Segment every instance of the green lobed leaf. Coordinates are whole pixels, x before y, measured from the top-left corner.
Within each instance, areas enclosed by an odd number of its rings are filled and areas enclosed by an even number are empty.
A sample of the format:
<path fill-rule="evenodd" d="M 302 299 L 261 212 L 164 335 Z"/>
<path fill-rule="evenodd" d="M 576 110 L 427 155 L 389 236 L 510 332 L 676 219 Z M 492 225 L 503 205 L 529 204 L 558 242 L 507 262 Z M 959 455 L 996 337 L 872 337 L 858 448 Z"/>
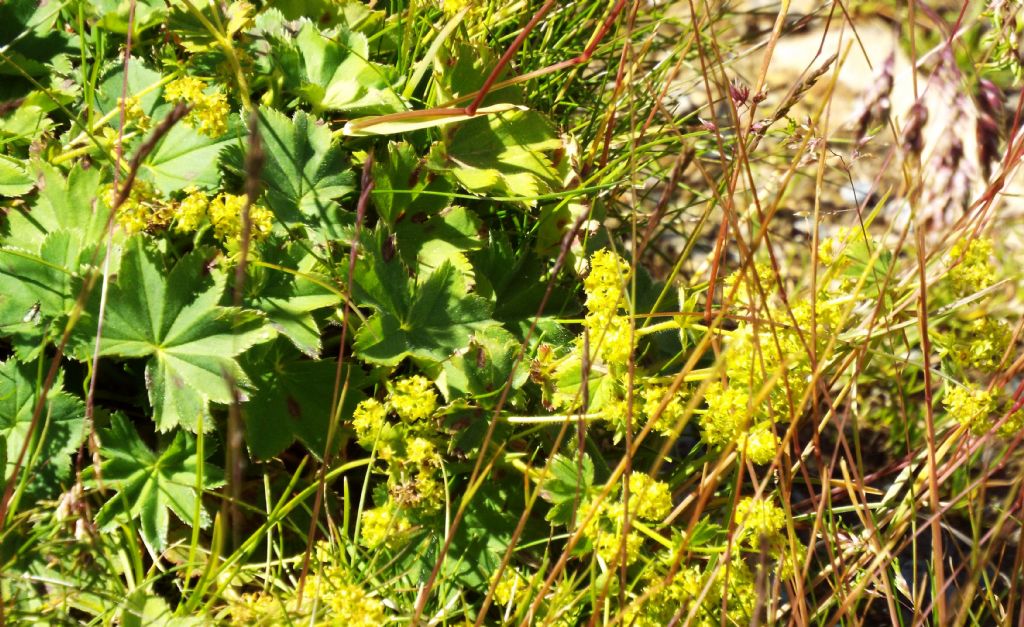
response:
<path fill-rule="evenodd" d="M 536 111 L 512 110 L 456 125 L 443 142 L 436 144 L 428 160 L 428 167 L 451 174 L 464 188 L 475 193 L 496 193 L 501 195 L 530 197 L 551 192 L 561 186 L 561 177 L 550 154 L 562 148 L 562 143 L 548 121 Z"/>
<path fill-rule="evenodd" d="M 511 377 L 512 382 L 511 389 L 515 390 L 523 386 L 530 374 L 525 360 L 517 360 L 521 346 L 519 341 L 504 328 L 495 326 L 484 329 L 474 334 L 467 349 L 444 363 L 445 381 L 450 397 L 473 397 L 484 407 L 491 408 L 496 405 L 499 394 Z"/>
<path fill-rule="evenodd" d="M 556 524 L 568 524 L 579 508 L 580 504 L 590 496 L 594 478 L 594 463 L 587 453 L 578 461 L 560 454 L 553 458 L 550 467 L 550 473 L 544 481 L 540 496 L 554 505 L 545 518 Z"/>
<path fill-rule="evenodd" d="M 413 146 L 406 142 L 389 142 L 371 168 L 374 186 L 371 198 L 381 220 L 390 228 L 394 228 L 397 221 L 407 214 L 413 218 L 418 215 L 435 213 L 446 207 L 452 187 L 445 179 L 423 168 Z"/>
<path fill-rule="evenodd" d="M 302 80 L 297 90 L 303 99 L 311 105 L 316 112 L 327 110 L 361 114 L 386 113 L 403 110 L 405 105 L 391 88 L 390 69 L 369 61 L 369 44 L 365 35 L 342 28 L 330 37 L 321 32 L 313 23 L 307 21 L 293 42 L 302 59 L 301 70 Z"/>
<path fill-rule="evenodd" d="M 231 115 L 229 119 L 228 130 L 224 135 L 215 138 L 204 135 L 182 123 L 175 124 L 142 163 L 139 172 L 139 179 L 152 183 L 161 193 L 168 194 L 192 186 L 208 189 L 216 188 L 222 179 L 217 166 L 221 152 L 230 146 L 235 146 L 246 133 L 237 115 Z M 162 106 L 157 109 L 158 120 L 170 111 L 170 106 Z"/>
<path fill-rule="evenodd" d="M 53 496 L 59 491 L 62 482 L 70 477 L 71 455 L 83 442 L 85 437 L 83 405 L 80 400 L 61 391 L 59 382 L 52 387 L 47 396 L 47 403 L 35 430 L 31 435 L 32 441 L 22 467 L 22 478 L 27 480 L 26 493 L 35 497 Z M 36 364 L 20 364 L 10 359 L 0 364 L 0 442 L 5 443 L 0 457 L 5 458 L 3 477 L 5 481 L 9 479 L 29 434 L 32 418 L 40 387 Z"/>
<path fill-rule="evenodd" d="M 27 193 L 34 187 L 34 181 L 29 174 L 25 163 L 17 159 L 0 154 L 0 196 L 18 197 Z"/>
<path fill-rule="evenodd" d="M 319 262 L 300 245 L 283 247 L 265 247 L 260 262 L 251 264 L 245 286 L 244 303 L 246 307 L 263 312 L 271 326 L 290 340 L 300 350 L 308 356 L 317 357 L 321 349 L 321 330 L 312 312 L 337 305 L 341 299 L 339 290 L 333 287 L 333 279 L 320 272 Z"/>
<path fill-rule="evenodd" d="M 505 233 L 490 231 L 486 245 L 468 255 L 474 267 L 478 293 L 495 303 L 494 317 L 523 339 L 543 306 L 543 312 L 531 337 L 531 343 L 542 341 L 561 345 L 571 341 L 575 335 L 558 322 L 557 318 L 571 317 L 579 314 L 579 303 L 574 289 L 555 278 L 547 277 L 545 262 L 527 246 L 514 247 Z"/>
<path fill-rule="evenodd" d="M 330 234 L 337 234 L 337 230 L 344 219 L 336 200 L 354 191 L 354 177 L 339 146 L 333 144 L 329 128 L 317 119 L 301 111 L 296 112 L 291 120 L 275 109 L 264 107 L 259 110 L 259 126 L 265 157 L 261 178 L 267 189 L 267 202 L 279 221 L 288 227 L 304 224 Z M 234 147 L 227 152 L 225 158 L 236 171 L 243 172 L 244 154 L 240 148 Z"/>
<path fill-rule="evenodd" d="M 473 280 L 473 268 L 465 254 L 470 251 L 480 249 L 483 245 L 480 234 L 483 230 L 482 223 L 474 213 L 462 207 L 453 207 L 429 218 L 421 212 L 401 221 L 395 227 L 397 246 L 406 264 L 416 269 L 417 276 L 426 276 L 446 262 L 456 266 L 469 280 Z"/>
<path fill-rule="evenodd" d="M 490 305 L 483 299 L 468 292 L 464 277 L 451 263 L 446 262 L 419 284 L 409 277 L 400 259 L 393 251 L 386 255 L 388 239 L 381 230 L 364 240 L 364 251 L 357 264 L 354 280 L 354 294 L 358 303 L 371 306 L 378 311 L 357 331 L 355 342 L 356 353 L 365 360 L 386 365 L 396 365 L 407 356 L 439 362 L 451 356 L 455 350 L 465 347 L 473 332 L 499 324 L 490 318 Z"/>
<path fill-rule="evenodd" d="M 144 238 L 134 237 L 124 254 L 117 280 L 110 288 L 99 352 L 101 356 L 115 356 L 125 358 L 147 358 L 146 379 L 157 430 L 168 431 L 180 425 L 195 431 L 202 415 L 207 429 L 213 426 L 209 416 L 209 402 L 228 403 L 233 401 L 232 385 L 247 385 L 246 377 L 234 358 L 255 344 L 273 339 L 274 332 L 256 312 L 218 306 L 224 287 L 224 275 L 207 271 L 203 249 L 190 253 L 169 269 L 162 266 L 162 255 L 145 244 Z M 77 355 L 91 356 L 96 335 L 99 303 L 98 290 L 94 290 L 92 302 L 75 329 L 73 340 Z"/>
<path fill-rule="evenodd" d="M 31 208 L 19 207 L 8 212 L 5 242 L 27 250 L 38 251 L 38 247 L 49 233 L 60 230 L 80 232 L 80 245 L 85 247 L 99 243 L 103 238 L 109 214 L 106 204 L 99 199 L 102 173 L 98 167 L 85 169 L 76 163 L 65 176 L 58 168 L 44 162 L 36 161 L 31 166 L 41 181 L 38 197 Z"/>
<path fill-rule="evenodd" d="M 169 512 L 188 525 L 206 527 L 211 519 L 200 503 L 197 508 L 198 488 L 205 490 L 215 488 L 223 484 L 222 470 L 199 459 L 196 438 L 182 431 L 177 431 L 169 442 L 155 452 L 146 445 L 126 417 L 114 413 L 109 427 L 100 432 L 102 464 L 101 473 L 103 486 L 118 492 L 97 512 L 96 521 L 102 529 L 108 529 L 117 523 L 139 519 L 142 538 L 153 555 L 158 555 L 166 548 L 169 524 Z M 209 457 L 214 447 L 208 442 L 204 447 L 204 456 Z M 91 476 L 91 466 L 86 476 Z"/>
<path fill-rule="evenodd" d="M 241 359 L 241 364 L 252 376 L 254 390 L 242 408 L 246 426 L 246 439 L 252 456 L 261 459 L 269 459 L 279 454 L 298 438 L 317 458 L 322 459 L 327 448 L 332 412 L 331 402 L 333 397 L 338 364 L 334 359 L 318 360 L 308 359 L 283 339 L 254 348 Z M 365 397 L 358 390 L 362 383 L 362 376 L 358 369 L 347 365 L 342 371 L 341 384 L 348 384 L 340 416 L 350 416 L 356 404 Z M 340 430 L 333 435 L 332 450 L 336 451 L 342 439 Z"/>

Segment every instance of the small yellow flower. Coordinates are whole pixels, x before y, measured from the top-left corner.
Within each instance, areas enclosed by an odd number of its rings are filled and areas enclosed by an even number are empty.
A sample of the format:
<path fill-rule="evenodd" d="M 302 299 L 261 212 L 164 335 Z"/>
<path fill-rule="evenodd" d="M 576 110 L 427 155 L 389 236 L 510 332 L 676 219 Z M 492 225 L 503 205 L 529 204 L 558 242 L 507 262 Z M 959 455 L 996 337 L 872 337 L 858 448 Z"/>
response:
<path fill-rule="evenodd" d="M 389 400 L 391 408 L 404 420 L 413 422 L 430 417 L 436 409 L 437 403 L 437 394 L 433 391 L 431 382 L 418 374 L 399 381 L 395 383 L 394 390 Z"/>
<path fill-rule="evenodd" d="M 353 412 L 353 426 L 360 441 L 365 442 L 372 442 L 384 424 L 386 419 L 386 410 L 385 406 L 375 399 L 369 398 L 359 403 Z"/>
<path fill-rule="evenodd" d="M 134 124 L 137 129 L 145 131 L 149 129 L 151 125 L 151 120 L 141 107 L 141 103 L 138 96 L 132 96 L 125 99 L 119 98 L 117 104 L 117 110 L 120 111 L 122 106 L 124 107 L 125 124 Z"/>
<path fill-rule="evenodd" d="M 587 309 L 593 314 L 599 314 L 606 318 L 615 314 L 623 300 L 623 290 L 624 282 L 629 275 L 630 265 L 615 253 L 607 249 L 601 249 L 593 254 L 590 261 L 590 270 L 584 281 L 584 289 L 587 296 Z"/>
<path fill-rule="evenodd" d="M 195 232 L 206 218 L 209 201 L 208 195 L 194 186 L 186 188 L 186 196 L 179 204 L 176 216 L 176 230 L 180 232 Z"/>
<path fill-rule="evenodd" d="M 962 296 L 977 292 L 992 285 L 995 280 L 995 269 L 990 259 L 993 253 L 993 245 L 992 240 L 985 238 L 974 238 L 969 240 L 963 239 L 956 242 L 949 251 L 948 258 L 949 263 L 953 264 L 948 271 L 948 277 L 956 293 Z"/>
<path fill-rule="evenodd" d="M 603 530 L 599 531 L 594 541 L 595 552 L 605 563 L 621 563 L 619 560 L 623 537 L 620 528 L 614 532 Z M 643 536 L 632 529 L 625 537 L 625 553 L 624 560 L 627 565 L 634 563 L 639 557 L 644 541 Z"/>
<path fill-rule="evenodd" d="M 588 328 L 591 336 L 589 340 L 591 347 L 597 347 L 598 353 L 602 360 L 611 365 L 626 365 L 633 350 L 633 332 L 630 317 L 620 315 L 606 316 L 602 314 L 587 314 L 584 323 Z"/>
<path fill-rule="evenodd" d="M 662 521 L 672 509 L 673 502 L 671 492 L 667 483 L 659 481 L 644 473 L 634 471 L 629 478 L 630 508 L 639 518 L 654 521 Z"/>
<path fill-rule="evenodd" d="M 668 402 L 660 414 L 656 417 L 653 429 L 663 435 L 670 436 L 676 426 L 683 418 L 685 414 L 684 396 L 680 393 L 676 393 Z M 645 389 L 642 394 L 644 400 L 643 412 L 649 421 L 654 415 L 666 396 L 668 390 L 667 386 L 653 386 Z"/>
<path fill-rule="evenodd" d="M 165 228 L 170 221 L 171 213 L 167 204 L 160 199 L 151 185 L 143 181 L 135 180 L 129 193 L 118 208 L 116 218 L 118 222 L 127 234 L 131 235 L 145 231 Z M 116 200 L 114 186 L 110 185 L 106 192 L 106 200 L 109 206 L 113 206 Z"/>
<path fill-rule="evenodd" d="M 386 621 L 387 616 L 384 605 L 380 599 L 370 595 L 359 585 L 348 583 L 339 583 L 333 582 L 325 589 L 321 589 L 320 593 L 330 611 L 329 617 L 332 624 L 343 625 L 355 627 L 378 627 Z"/>
<path fill-rule="evenodd" d="M 958 339 L 952 351 L 954 359 L 962 366 L 976 368 L 990 373 L 997 369 L 1012 339 L 1012 330 L 1006 322 L 986 317 L 973 322 Z"/>
<path fill-rule="evenodd" d="M 754 273 L 751 277 L 749 265 L 726 277 L 724 282 L 725 286 L 724 293 L 727 298 L 735 291 L 735 302 L 749 305 L 761 301 L 762 292 L 766 298 L 772 295 L 777 288 L 775 271 L 770 264 L 758 262 L 753 265 Z"/>
<path fill-rule="evenodd" d="M 520 573 L 510 566 L 503 570 L 501 576 L 496 585 L 494 591 L 494 597 L 499 604 L 503 606 L 507 605 L 513 600 L 518 601 L 526 597 L 529 590 L 529 583 Z M 491 580 L 494 581 L 493 575 Z"/>
<path fill-rule="evenodd" d="M 705 394 L 705 400 L 707 404 L 707 410 L 700 418 L 703 439 L 709 446 L 722 446 L 736 441 L 742 432 L 752 410 L 749 406 L 750 400 L 748 391 L 737 385 L 725 388 L 717 381 L 709 384 Z"/>
<path fill-rule="evenodd" d="M 247 200 L 245 195 L 238 195 L 222 193 L 212 200 L 207 208 L 209 218 L 214 230 L 214 236 L 223 241 L 240 241 L 242 230 L 242 214 Z M 249 207 L 250 237 L 252 241 L 257 242 L 266 238 L 271 233 L 273 215 L 270 211 L 260 205 L 253 204 Z"/>
<path fill-rule="evenodd" d="M 768 464 L 774 459 L 780 445 L 779 438 L 774 434 L 770 421 L 762 421 L 740 436 L 738 448 L 745 453 L 748 459 L 757 464 Z"/>
<path fill-rule="evenodd" d="M 440 459 L 434 444 L 422 437 L 414 437 L 407 445 L 405 461 L 408 465 L 428 467 L 437 467 Z"/>
<path fill-rule="evenodd" d="M 474 3 L 473 0 L 440 0 L 439 4 L 446 15 L 450 16 L 467 7 L 473 7 Z"/>
<path fill-rule="evenodd" d="M 360 543 L 369 548 L 376 548 L 382 546 L 395 547 L 399 538 L 410 529 L 411 525 L 398 511 L 394 504 L 389 501 L 386 505 L 373 509 L 365 510 L 361 515 Z"/>
<path fill-rule="evenodd" d="M 963 425 L 969 428 L 974 435 L 982 435 L 987 432 L 992 425 L 991 418 L 997 407 L 997 394 L 993 391 L 981 390 L 970 384 L 965 386 L 959 386 L 947 385 L 942 402 L 950 415 Z"/>
<path fill-rule="evenodd" d="M 786 519 L 785 512 L 770 500 L 748 497 L 739 502 L 736 508 L 735 515 L 736 524 L 743 528 L 743 537 L 748 539 L 755 545 L 758 538 L 765 537 L 775 537 L 785 527 Z"/>
<path fill-rule="evenodd" d="M 230 111 L 225 94 L 217 90 L 207 94 L 207 84 L 202 80 L 189 76 L 183 76 L 167 84 L 164 88 L 164 99 L 170 103 L 184 102 L 193 107 L 183 121 L 201 133 L 210 137 L 218 137 L 226 133 L 228 118 Z"/>

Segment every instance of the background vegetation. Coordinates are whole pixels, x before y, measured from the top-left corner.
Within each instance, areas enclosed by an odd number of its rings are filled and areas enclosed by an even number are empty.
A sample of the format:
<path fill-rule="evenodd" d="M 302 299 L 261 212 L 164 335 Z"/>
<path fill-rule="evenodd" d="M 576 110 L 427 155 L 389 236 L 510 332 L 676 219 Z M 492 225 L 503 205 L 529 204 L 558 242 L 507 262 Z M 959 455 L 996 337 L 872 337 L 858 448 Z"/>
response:
<path fill-rule="evenodd" d="M 1020 133 L 1019 3 L 709 2 L 238 0 L 10 0 L 0 5 L 0 452 L 0 622 L 15 624 L 540 624 L 544 625 L 1011 624 L 1020 620 L 1024 551 L 1020 545 L 1022 411 Z"/>

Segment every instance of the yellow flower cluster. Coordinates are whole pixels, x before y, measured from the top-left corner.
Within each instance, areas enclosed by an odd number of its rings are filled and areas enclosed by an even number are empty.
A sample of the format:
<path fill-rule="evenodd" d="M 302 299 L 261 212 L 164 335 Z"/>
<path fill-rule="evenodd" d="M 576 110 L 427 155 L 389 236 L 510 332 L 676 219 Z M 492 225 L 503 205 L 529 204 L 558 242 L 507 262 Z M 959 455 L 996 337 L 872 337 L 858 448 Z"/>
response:
<path fill-rule="evenodd" d="M 230 111 L 225 94 L 218 90 L 208 93 L 206 82 L 191 76 L 184 76 L 168 83 L 164 88 L 164 99 L 170 103 L 185 102 L 193 107 L 185 118 L 184 122 L 206 136 L 217 138 L 227 133 L 228 118 Z"/>
<path fill-rule="evenodd" d="M 373 442 L 386 422 L 387 407 L 376 399 L 370 398 L 359 403 L 353 412 L 353 427 L 360 442 Z"/>
<path fill-rule="evenodd" d="M 473 7 L 474 3 L 473 0 L 440 0 L 439 4 L 447 16 L 451 16 L 466 7 Z"/>
<path fill-rule="evenodd" d="M 424 421 L 433 414 L 437 406 L 437 395 L 430 380 L 418 375 L 395 381 L 392 391 L 384 402 L 372 398 L 361 401 L 353 411 L 352 422 L 358 441 L 365 449 L 376 449 L 380 458 L 387 462 L 389 504 L 394 512 L 435 511 L 444 500 L 443 459 L 435 443 L 428 439 L 435 429 Z M 394 423 L 388 421 L 389 412 L 397 415 L 400 420 Z"/>
<path fill-rule="evenodd" d="M 738 449 L 755 464 L 767 464 L 773 461 L 780 445 L 780 440 L 774 432 L 772 425 L 769 421 L 762 421 L 740 435 L 738 442 Z"/>
<path fill-rule="evenodd" d="M 624 282 L 628 278 L 630 266 L 618 255 L 607 249 L 601 249 L 593 254 L 590 260 L 590 270 L 584 281 L 584 287 L 588 312 L 583 321 L 590 335 L 590 345 L 597 348 L 599 357 L 611 365 L 625 365 L 633 351 L 633 331 L 630 317 L 618 313 L 620 308 L 625 302 L 623 290 Z"/>
<path fill-rule="evenodd" d="M 744 561 L 734 556 L 726 568 L 721 566 L 714 572 L 702 572 L 696 566 L 683 566 L 666 586 L 661 576 L 653 576 L 643 592 L 649 593 L 648 599 L 635 611 L 635 622 L 631 623 L 640 627 L 662 627 L 676 620 L 680 625 L 684 624 L 702 627 L 718 627 L 721 623 L 723 597 L 727 608 L 728 624 L 744 625 L 749 623 L 756 607 L 757 597 L 754 575 Z M 698 608 L 693 607 L 706 586 L 708 590 Z"/>
<path fill-rule="evenodd" d="M 260 591 L 242 594 L 231 602 L 230 607 L 231 623 L 236 624 L 253 625 L 272 624 L 281 618 L 287 610 L 286 602 L 268 593 Z"/>
<path fill-rule="evenodd" d="M 958 335 L 951 350 L 954 360 L 963 367 L 975 368 L 988 372 L 993 372 L 997 370 L 1012 339 L 1012 332 L 1010 327 L 1006 322 L 991 318 L 986 316 L 971 323 L 968 328 Z"/>
<path fill-rule="evenodd" d="M 752 324 L 741 325 L 730 338 L 726 358 L 726 374 L 731 388 L 738 385 L 746 388 L 750 397 L 760 395 L 764 386 L 771 386 L 766 401 L 762 401 L 757 409 L 760 419 L 789 420 L 807 387 L 812 371 L 808 354 L 808 349 L 811 339 L 808 326 L 803 327 L 803 338 L 795 328 L 781 322 L 784 313 L 777 311 L 772 314 L 776 324 L 763 323 L 755 330 Z M 825 333 L 819 333 L 819 338 L 824 339 Z"/>
<path fill-rule="evenodd" d="M 1024 408 L 1021 408 L 1008 417 L 998 430 L 999 435 L 1005 438 L 1010 438 L 1016 436 L 1024 427 Z M 1013 409 L 1014 404 L 1012 399 L 1006 399 L 1001 405 L 997 417 L 1001 419 L 1003 415 Z"/>
<path fill-rule="evenodd" d="M 741 269 L 726 277 L 724 281 L 724 294 L 727 299 L 735 291 L 734 303 L 750 304 L 761 302 L 762 292 L 766 298 L 774 294 L 777 286 L 773 267 L 769 264 L 758 262 L 753 265 L 754 277 L 748 277 L 749 268 Z"/>
<path fill-rule="evenodd" d="M 626 563 L 631 564 L 639 558 L 645 539 L 634 527 L 624 537 L 623 532 L 626 513 L 626 508 L 622 502 L 609 496 L 598 504 L 591 500 L 584 503 L 580 510 L 579 521 L 583 522 L 587 515 L 594 512 L 590 519 L 583 528 L 583 535 L 592 543 L 596 555 L 607 564 L 618 560 L 624 542 Z M 659 522 L 665 518 L 672 508 L 672 498 L 668 485 L 640 472 L 633 472 L 629 478 L 630 496 L 630 515 L 635 520 Z"/>
<path fill-rule="evenodd" d="M 696 566 L 682 566 L 666 586 L 661 577 L 654 577 L 643 590 L 648 595 L 647 600 L 636 610 L 633 622 L 627 623 L 642 627 L 662 627 L 672 621 L 682 609 L 680 624 L 696 625 L 700 627 L 717 627 L 720 623 L 710 617 L 720 613 L 720 608 L 710 613 L 698 611 L 696 621 L 687 624 L 686 620 L 695 601 L 699 598 L 705 583 L 704 576 Z"/>
<path fill-rule="evenodd" d="M 330 611 L 329 616 L 331 624 L 355 627 L 378 627 L 386 622 L 387 616 L 384 606 L 380 599 L 370 595 L 359 585 L 348 583 L 341 583 L 320 590 L 320 598 Z"/>
<path fill-rule="evenodd" d="M 705 393 L 706 411 L 700 416 L 700 421 L 703 439 L 710 446 L 724 446 L 737 440 L 743 431 L 752 411 L 748 392 L 740 385 L 724 387 L 720 382 L 716 381 L 709 384 Z"/>
<path fill-rule="evenodd" d="M 985 238 L 964 239 L 957 241 L 949 251 L 948 260 L 951 265 L 948 272 L 948 278 L 955 292 L 961 296 L 975 293 L 992 285 L 995 280 L 995 269 L 991 261 L 993 250 L 992 240 Z"/>
<path fill-rule="evenodd" d="M 411 422 L 422 420 L 431 416 L 437 407 L 437 395 L 433 388 L 433 384 L 424 377 L 417 375 L 413 376 L 396 382 L 389 401 L 390 407 L 403 420 Z"/>
<path fill-rule="evenodd" d="M 180 232 L 195 232 L 202 224 L 206 216 L 206 211 L 209 204 L 209 197 L 193 185 L 185 189 L 187 195 L 179 204 L 175 217 L 176 229 Z"/>
<path fill-rule="evenodd" d="M 395 548 L 411 528 L 411 524 L 393 502 L 389 501 L 386 505 L 372 509 L 365 510 L 362 514 L 359 540 L 362 545 L 372 549 L 384 546 Z"/>
<path fill-rule="evenodd" d="M 140 232 L 160 230 L 167 227 L 171 219 L 171 211 L 167 203 L 160 198 L 152 185 L 136 178 L 128 195 L 117 210 L 116 220 L 128 235 L 133 235 Z M 113 185 L 109 185 L 104 198 L 108 205 L 112 207 L 116 201 L 116 193 Z"/>
<path fill-rule="evenodd" d="M 942 401 L 948 413 L 960 423 L 969 428 L 974 435 L 981 435 L 987 432 L 992 426 L 991 417 L 998 407 L 998 397 L 996 392 L 979 389 L 971 385 L 962 386 L 956 385 L 947 385 Z"/>
<path fill-rule="evenodd" d="M 735 512 L 735 520 L 738 526 L 742 527 L 742 536 L 753 548 L 757 548 L 759 541 L 763 538 L 774 538 L 778 537 L 786 522 L 786 516 L 784 511 L 770 500 L 748 497 L 738 503 Z"/>
<path fill-rule="evenodd" d="M 515 569 L 510 566 L 503 570 L 494 589 L 494 597 L 498 604 L 506 606 L 513 601 L 519 603 L 526 599 L 529 592 L 529 581 Z M 495 579 L 492 575 L 491 579 L 492 583 Z"/>
<path fill-rule="evenodd" d="M 639 558 L 643 543 L 643 539 L 635 529 L 630 529 L 629 534 L 623 539 L 623 524 L 625 517 L 625 509 L 622 503 L 609 497 L 599 504 L 592 500 L 586 501 L 581 508 L 579 518 L 581 523 L 590 512 L 595 512 L 583 529 L 583 536 L 591 542 L 596 555 L 606 563 L 617 562 L 624 539 L 625 545 L 625 563 L 630 565 Z"/>
<path fill-rule="evenodd" d="M 641 519 L 660 522 L 668 515 L 672 508 L 673 503 L 670 489 L 667 483 L 656 480 L 649 475 L 641 472 L 632 472 L 628 481 L 630 497 L 630 509 Z"/>
<path fill-rule="evenodd" d="M 669 388 L 665 386 L 653 386 L 643 389 L 642 396 L 644 401 L 642 410 L 648 421 L 654 419 L 653 430 L 663 435 L 670 436 L 675 428 L 683 419 L 685 415 L 685 407 L 684 396 L 680 393 L 673 395 L 659 415 L 655 417 L 658 408 L 664 400 Z"/>
<path fill-rule="evenodd" d="M 210 202 L 208 209 L 208 216 L 213 227 L 215 236 L 223 241 L 240 241 L 242 234 L 242 213 L 247 201 L 246 196 L 221 193 Z M 253 204 L 249 209 L 250 237 L 252 241 L 260 241 L 264 239 L 270 234 L 273 223 L 273 214 L 263 206 Z"/>
<path fill-rule="evenodd" d="M 149 129 L 151 125 L 151 119 L 142 109 L 140 100 L 138 96 L 132 96 L 125 99 L 120 97 L 117 102 L 117 110 L 120 111 L 123 105 L 124 111 L 125 125 L 133 124 L 137 129 L 144 131 Z"/>
<path fill-rule="evenodd" d="M 978 436 L 984 435 L 1014 407 L 1014 401 L 997 390 L 988 391 L 979 389 L 972 384 L 962 386 L 946 385 L 943 402 L 948 414 L 970 429 L 971 433 Z M 1024 407 L 1014 412 L 998 428 L 997 433 L 1004 438 L 1015 437 L 1024 427 Z"/>
<path fill-rule="evenodd" d="M 703 440 L 712 446 L 725 446 L 735 441 L 751 460 L 758 464 L 769 463 L 774 457 L 780 443 L 773 425 L 797 418 L 802 412 L 803 398 L 813 374 L 809 353 L 813 343 L 819 358 L 840 327 L 843 311 L 840 299 L 827 292 L 822 292 L 814 302 L 798 302 L 788 311 L 781 308 L 770 308 L 770 319 L 756 326 L 752 323 L 742 323 L 728 335 L 725 357 L 726 384 L 715 381 L 708 386 L 705 392 L 706 409 L 700 417 Z M 772 280 L 764 276 L 761 281 Z"/>
<path fill-rule="evenodd" d="M 401 456 L 393 456 L 391 460 L 391 475 L 389 481 L 389 496 L 399 507 L 436 509 L 443 501 L 443 486 L 439 478 L 442 460 L 433 443 L 423 437 L 414 437 L 405 444 L 405 454 Z"/>
<path fill-rule="evenodd" d="M 242 228 L 242 214 L 247 201 L 246 196 L 220 193 L 211 200 L 209 196 L 194 186 L 185 189 L 187 195 L 179 204 L 175 214 L 176 228 L 179 232 L 195 232 L 207 219 L 212 226 L 215 237 L 226 243 L 236 245 L 241 242 Z M 266 238 L 271 232 L 273 225 L 273 213 L 261 205 L 255 204 L 249 207 L 250 237 L 252 242 L 259 242 Z"/>

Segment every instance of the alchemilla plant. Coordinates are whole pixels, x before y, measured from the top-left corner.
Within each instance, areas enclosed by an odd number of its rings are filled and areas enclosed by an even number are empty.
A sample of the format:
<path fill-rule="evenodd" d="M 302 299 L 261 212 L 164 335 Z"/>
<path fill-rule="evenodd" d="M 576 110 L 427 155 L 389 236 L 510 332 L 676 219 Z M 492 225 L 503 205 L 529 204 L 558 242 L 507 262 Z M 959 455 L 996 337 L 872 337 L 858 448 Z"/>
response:
<path fill-rule="evenodd" d="M 941 43 L 907 25 L 905 42 L 865 85 L 853 123 L 829 122 L 849 48 L 779 85 L 772 54 L 798 28 L 834 28 L 827 6 L 793 21 L 784 2 L 773 25 L 743 3 L 400 1 L 11 0 L 0 6 L 0 511 L 0 624 L 661 625 L 1012 623 L 1019 613 L 1022 389 L 1019 229 L 1010 188 L 1021 151 L 999 89 L 1020 86 L 1006 30 L 1020 29 L 1007 4 L 958 12 L 930 8 L 927 20 L 952 20 Z M 896 55 L 919 60 L 973 128 L 970 143 L 927 131 L 923 74 L 907 113 L 896 110 L 893 71 Z M 895 17 L 909 7 L 882 2 Z"/>

